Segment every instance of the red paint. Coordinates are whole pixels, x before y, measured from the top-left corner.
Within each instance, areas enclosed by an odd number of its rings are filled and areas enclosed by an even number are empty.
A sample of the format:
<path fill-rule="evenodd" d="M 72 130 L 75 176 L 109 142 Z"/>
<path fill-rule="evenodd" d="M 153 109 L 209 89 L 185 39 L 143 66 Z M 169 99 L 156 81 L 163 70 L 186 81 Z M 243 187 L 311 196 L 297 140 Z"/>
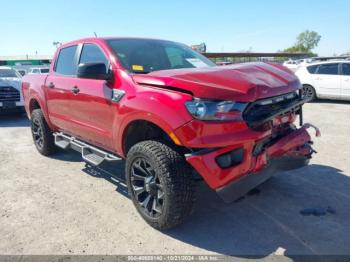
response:
<path fill-rule="evenodd" d="M 253 157 L 251 153 L 255 144 L 255 141 L 259 140 L 257 136 L 254 140 L 253 136 L 249 141 L 244 140 L 244 142 L 240 141 L 234 146 L 227 147 L 202 155 L 196 155 L 188 157 L 187 160 L 204 178 L 211 188 L 215 189 L 225 185 L 249 173 L 257 173 L 266 167 L 268 158 L 288 155 L 296 157 L 301 156 L 308 156 L 312 154 L 311 148 L 306 149 L 302 147 L 311 140 L 311 139 L 305 127 L 302 127 L 277 141 L 272 145 L 266 148 L 262 153 L 255 157 Z M 224 153 L 240 147 L 244 147 L 244 161 L 240 164 L 231 168 L 225 169 L 221 169 L 215 161 L 216 157 Z M 235 139 L 239 139 L 238 135 Z"/>
<path fill-rule="evenodd" d="M 232 100 L 242 102 L 252 102 L 258 99 L 274 96 L 294 91 L 300 88 L 300 83 L 296 76 L 283 67 L 264 63 L 251 63 L 209 68 L 168 70 L 154 72 L 144 75 L 129 74 L 121 65 L 103 38 L 90 38 L 80 40 L 63 45 L 62 48 L 72 45 L 86 43 L 94 43 L 100 47 L 110 62 L 115 81 L 108 83 L 102 80 L 81 79 L 74 77 L 65 77 L 56 74 L 53 69 L 59 49 L 54 56 L 49 75 L 28 75 L 24 77 L 22 85 L 27 113 L 30 117 L 32 103 L 36 101 L 40 106 L 51 129 L 55 131 L 60 130 L 89 142 L 121 156 L 125 157 L 123 145 L 125 137 L 125 131 L 130 123 L 137 120 L 145 120 L 153 123 L 168 133 L 174 133 L 185 148 L 221 148 L 213 152 L 198 156 L 191 156 L 187 160 L 203 177 L 212 188 L 217 188 L 251 172 L 257 172 L 263 169 L 266 165 L 268 157 L 286 154 L 295 150 L 310 139 L 305 129 L 297 131 L 265 150 L 263 154 L 257 157 L 252 157 L 252 151 L 256 142 L 268 137 L 273 133 L 274 129 L 270 127 L 261 132 L 250 129 L 242 119 L 234 122 L 207 122 L 194 119 L 187 111 L 184 104 L 195 97 L 213 99 Z M 244 148 L 244 161 L 240 165 L 226 169 L 220 169 L 215 161 L 215 156 L 240 147 Z M 125 90 L 125 95 L 119 103 L 111 102 L 112 89 Z M 273 123 L 291 122 L 295 121 L 295 115 L 291 115 L 286 118 L 277 117 Z M 79 87 L 80 91 L 78 95 L 72 94 L 71 89 L 75 86 Z M 51 82 L 56 86 L 52 89 L 48 86 Z M 169 87 L 175 88 L 175 90 L 165 89 Z"/>

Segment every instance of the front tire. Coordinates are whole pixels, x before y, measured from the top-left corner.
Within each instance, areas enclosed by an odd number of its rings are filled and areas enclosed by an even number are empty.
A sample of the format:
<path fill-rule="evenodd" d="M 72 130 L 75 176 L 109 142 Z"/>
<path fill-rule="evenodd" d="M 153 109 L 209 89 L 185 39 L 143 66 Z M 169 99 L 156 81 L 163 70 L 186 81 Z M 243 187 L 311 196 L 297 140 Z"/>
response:
<path fill-rule="evenodd" d="M 32 111 L 31 118 L 31 130 L 34 143 L 36 147 L 40 154 L 47 156 L 52 154 L 56 152 L 58 149 L 54 142 L 54 137 L 52 132 L 48 126 L 41 109 L 36 109 Z"/>
<path fill-rule="evenodd" d="M 195 188 L 194 181 L 191 175 L 191 170 L 182 156 L 172 148 L 160 142 L 148 140 L 138 143 L 131 148 L 128 153 L 126 163 L 126 177 L 129 193 L 136 208 L 145 221 L 153 227 L 159 230 L 164 230 L 175 226 L 183 222 L 191 213 L 195 197 Z"/>
<path fill-rule="evenodd" d="M 315 100 L 317 98 L 316 96 L 316 92 L 314 88 L 310 85 L 303 85 L 302 90 L 302 96 L 310 99 L 310 102 Z"/>

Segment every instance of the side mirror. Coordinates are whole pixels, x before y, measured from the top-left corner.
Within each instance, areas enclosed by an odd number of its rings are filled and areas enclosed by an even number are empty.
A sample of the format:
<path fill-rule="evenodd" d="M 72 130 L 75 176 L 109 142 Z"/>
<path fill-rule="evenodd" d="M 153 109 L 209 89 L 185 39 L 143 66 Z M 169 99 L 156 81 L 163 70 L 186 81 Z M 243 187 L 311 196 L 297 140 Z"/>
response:
<path fill-rule="evenodd" d="M 80 78 L 92 79 L 107 80 L 111 80 L 112 78 L 112 74 L 107 72 L 106 64 L 102 63 L 82 63 L 84 64 L 79 64 L 78 68 L 77 77 Z"/>

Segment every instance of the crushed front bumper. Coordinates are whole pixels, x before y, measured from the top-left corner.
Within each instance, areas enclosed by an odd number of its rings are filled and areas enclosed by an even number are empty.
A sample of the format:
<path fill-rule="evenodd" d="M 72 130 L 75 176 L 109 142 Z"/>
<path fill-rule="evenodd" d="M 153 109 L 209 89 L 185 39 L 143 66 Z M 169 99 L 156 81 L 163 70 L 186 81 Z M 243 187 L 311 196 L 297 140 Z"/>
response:
<path fill-rule="evenodd" d="M 302 167 L 308 164 L 309 159 L 314 151 L 311 147 L 311 138 L 307 130 L 310 127 L 315 127 L 309 124 L 305 124 L 300 128 L 293 131 L 279 139 L 265 145 L 256 153 L 254 153 L 259 141 L 234 145 L 210 151 L 201 151 L 186 156 L 186 159 L 193 167 L 204 179 L 211 188 L 214 189 L 225 202 L 230 202 L 235 200 L 266 180 L 276 173 L 280 171 L 288 170 Z M 218 165 L 217 158 L 226 153 L 240 148 L 243 150 L 242 161 L 228 168 L 223 168 Z M 320 135 L 319 131 L 316 127 L 316 136 Z"/>
<path fill-rule="evenodd" d="M 251 190 L 264 182 L 270 178 L 275 174 L 282 171 L 290 170 L 300 168 L 308 164 L 310 158 L 306 157 L 281 157 L 279 158 L 274 158 L 269 160 L 265 168 L 261 171 L 257 173 L 250 173 L 226 185 L 216 189 L 217 194 L 222 198 L 224 202 L 229 203 L 239 198 L 247 193 Z"/>

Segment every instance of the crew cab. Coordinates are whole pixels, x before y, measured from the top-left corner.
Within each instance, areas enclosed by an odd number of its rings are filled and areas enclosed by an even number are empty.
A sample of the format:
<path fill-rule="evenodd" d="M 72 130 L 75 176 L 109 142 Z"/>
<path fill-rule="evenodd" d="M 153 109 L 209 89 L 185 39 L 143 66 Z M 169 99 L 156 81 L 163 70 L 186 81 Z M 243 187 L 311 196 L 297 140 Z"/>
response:
<path fill-rule="evenodd" d="M 22 95 L 21 80 L 22 76 L 13 68 L 4 66 L 0 66 L 0 113 L 17 112 L 24 112 L 24 103 Z"/>
<path fill-rule="evenodd" d="M 64 44 L 56 51 L 48 75 L 25 75 L 22 85 L 26 111 L 31 121 L 31 128 L 35 146 L 40 153 L 46 156 L 55 153 L 58 148 L 73 149 L 81 152 L 83 159 L 93 165 L 98 165 L 105 161 L 126 160 L 125 175 L 130 196 L 140 215 L 152 226 L 158 229 L 166 229 L 181 223 L 191 212 L 194 200 L 196 182 L 200 176 L 226 203 L 235 200 L 280 171 L 298 168 L 307 165 L 314 151 L 311 147 L 311 138 L 307 130 L 312 124 L 302 124 L 302 106 L 307 100 L 300 94 L 301 85 L 297 77 L 289 70 L 278 64 L 256 63 L 239 64 L 220 67 L 185 45 L 169 41 L 137 38 L 88 38 Z M 300 120 L 299 127 L 294 123 L 298 115 Z"/>

